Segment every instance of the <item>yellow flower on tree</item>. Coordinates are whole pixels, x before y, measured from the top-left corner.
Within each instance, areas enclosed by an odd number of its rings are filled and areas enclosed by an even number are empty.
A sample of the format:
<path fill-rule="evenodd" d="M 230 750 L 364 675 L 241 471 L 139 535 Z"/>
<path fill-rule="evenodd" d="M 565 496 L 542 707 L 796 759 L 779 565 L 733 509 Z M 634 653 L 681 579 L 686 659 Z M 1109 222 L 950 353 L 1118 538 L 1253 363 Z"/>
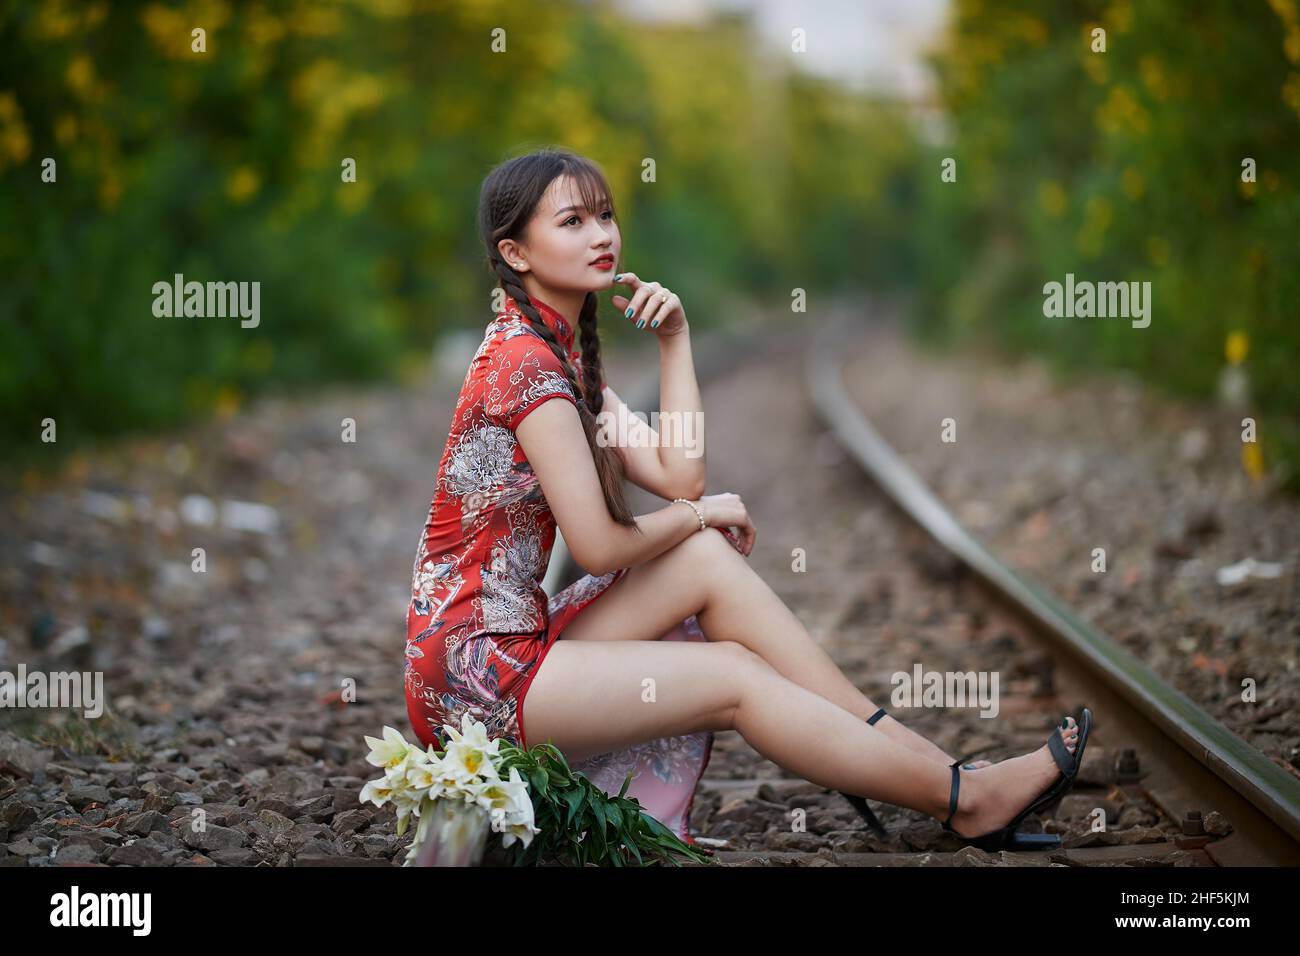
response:
<path fill-rule="evenodd" d="M 1246 333 L 1241 331 L 1233 331 L 1228 334 L 1225 344 L 1225 357 L 1232 366 L 1240 365 L 1247 355 L 1249 348 L 1249 339 Z"/>
<path fill-rule="evenodd" d="M 1265 467 L 1263 457 L 1258 441 L 1242 443 L 1241 459 L 1243 468 L 1252 480 L 1258 481 L 1265 475 Z"/>
<path fill-rule="evenodd" d="M 246 164 L 236 169 L 227 180 L 226 185 L 227 196 L 236 203 L 244 203 L 255 194 L 260 186 L 260 178 L 255 170 Z"/>
<path fill-rule="evenodd" d="M 1065 190 L 1061 184 L 1055 181 L 1044 181 L 1039 184 L 1038 197 L 1039 204 L 1046 213 L 1053 218 L 1060 218 L 1065 214 L 1068 204 L 1068 198 Z"/>

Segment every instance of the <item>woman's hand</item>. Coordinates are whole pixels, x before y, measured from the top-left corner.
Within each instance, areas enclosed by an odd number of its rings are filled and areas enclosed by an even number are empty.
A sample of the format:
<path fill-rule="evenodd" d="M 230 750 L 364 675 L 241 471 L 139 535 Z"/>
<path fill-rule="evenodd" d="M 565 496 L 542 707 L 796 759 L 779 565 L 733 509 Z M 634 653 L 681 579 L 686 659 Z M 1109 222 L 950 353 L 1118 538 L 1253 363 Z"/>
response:
<path fill-rule="evenodd" d="M 618 294 L 611 297 L 615 306 L 624 311 L 624 315 L 635 323 L 637 329 L 649 329 L 661 337 L 675 335 L 687 329 L 687 322 L 683 306 L 677 295 L 656 282 L 644 282 L 631 272 L 625 272 L 615 276 L 615 281 L 629 286 L 634 290 L 631 300 Z"/>
<path fill-rule="evenodd" d="M 731 493 L 704 496 L 695 502 L 704 519 L 706 526 L 719 528 L 742 555 L 748 556 L 752 551 L 756 537 L 756 531 L 741 497 Z M 735 527 L 739 532 L 739 540 L 726 529 Z"/>

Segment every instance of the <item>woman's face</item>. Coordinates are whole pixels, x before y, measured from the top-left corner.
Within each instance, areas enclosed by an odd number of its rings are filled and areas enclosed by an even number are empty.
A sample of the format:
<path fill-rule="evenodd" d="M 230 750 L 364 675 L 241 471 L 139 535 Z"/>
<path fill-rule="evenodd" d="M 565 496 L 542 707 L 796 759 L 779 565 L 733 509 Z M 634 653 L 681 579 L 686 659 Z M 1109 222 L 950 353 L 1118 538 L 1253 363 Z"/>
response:
<path fill-rule="evenodd" d="M 523 278 L 528 293 L 558 307 L 563 300 L 610 288 L 620 269 L 621 236 L 611 208 L 603 200 L 595 210 L 586 209 L 572 176 L 565 175 L 557 178 L 546 191 L 525 231 L 523 241 L 503 239 L 499 246 L 508 263 L 525 263 L 524 268 L 516 268 Z M 598 258 L 611 256 L 614 260 L 602 269 L 597 263 Z"/>

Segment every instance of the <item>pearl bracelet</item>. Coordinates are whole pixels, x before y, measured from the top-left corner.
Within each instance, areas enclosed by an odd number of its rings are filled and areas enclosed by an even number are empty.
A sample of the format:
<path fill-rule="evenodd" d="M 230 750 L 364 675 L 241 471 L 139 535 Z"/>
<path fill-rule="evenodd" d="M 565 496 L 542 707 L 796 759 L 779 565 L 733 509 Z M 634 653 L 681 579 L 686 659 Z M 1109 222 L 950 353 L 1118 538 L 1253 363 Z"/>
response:
<path fill-rule="evenodd" d="M 680 502 L 687 504 L 695 513 L 700 523 L 700 530 L 704 530 L 706 528 L 706 524 L 701 512 L 692 502 L 684 498 L 673 498 L 673 503 Z"/>

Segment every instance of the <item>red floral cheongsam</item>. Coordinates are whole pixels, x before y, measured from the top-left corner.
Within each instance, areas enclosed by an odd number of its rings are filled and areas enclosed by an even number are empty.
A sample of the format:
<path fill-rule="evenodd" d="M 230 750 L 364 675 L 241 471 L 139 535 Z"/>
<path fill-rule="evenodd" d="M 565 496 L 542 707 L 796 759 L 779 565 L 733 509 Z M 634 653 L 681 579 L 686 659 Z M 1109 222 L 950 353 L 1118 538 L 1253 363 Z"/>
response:
<path fill-rule="evenodd" d="M 527 748 L 522 705 L 531 681 L 566 626 L 629 569 L 622 568 L 600 576 L 587 575 L 549 598 L 542 586 L 556 532 L 556 522 L 514 432 L 526 415 L 550 399 L 579 402 L 559 361 L 510 297 L 489 325 L 463 382 L 438 470 L 435 492 L 414 563 L 411 600 L 406 615 L 405 684 L 409 720 L 420 742 L 444 749 L 446 723 L 459 730 L 463 713 L 485 724 L 488 734 Z M 690 802 L 711 754 L 713 733 L 703 732 L 651 741 L 570 764 L 611 795 L 618 793 L 629 770 L 635 773 L 627 794 L 689 843 Z M 569 356 L 581 382 L 581 363 L 567 319 L 540 301 L 529 299 Z M 661 638 L 671 640 L 706 640 L 693 615 Z"/>

